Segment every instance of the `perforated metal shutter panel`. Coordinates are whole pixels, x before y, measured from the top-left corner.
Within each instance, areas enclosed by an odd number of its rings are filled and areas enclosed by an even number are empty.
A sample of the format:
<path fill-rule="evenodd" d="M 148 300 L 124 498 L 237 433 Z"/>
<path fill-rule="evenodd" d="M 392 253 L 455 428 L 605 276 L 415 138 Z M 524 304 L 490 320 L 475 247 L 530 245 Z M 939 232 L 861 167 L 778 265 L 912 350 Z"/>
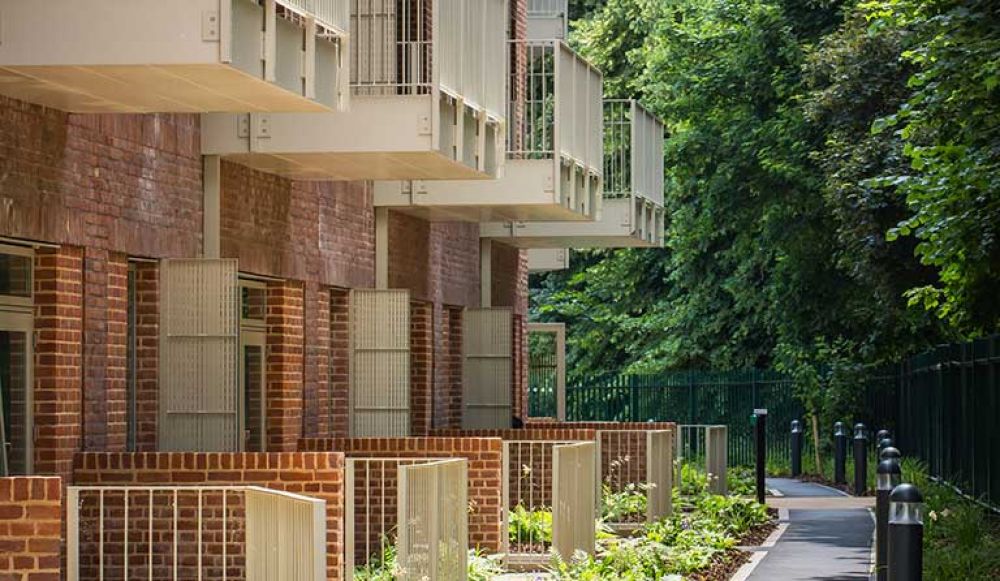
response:
<path fill-rule="evenodd" d="M 237 260 L 184 259 L 163 261 L 161 268 L 160 412 L 159 431 L 159 448 L 164 451 L 238 451 L 242 429 L 240 424 L 238 378 L 238 336 L 239 328 Z"/>
<path fill-rule="evenodd" d="M 463 428 L 471 429 L 510 428 L 512 413 L 511 393 L 512 389 L 512 311 L 508 308 L 484 308 L 480 309 L 467 309 L 463 317 L 464 389 Z"/>
<path fill-rule="evenodd" d="M 409 293 L 404 290 L 366 290 L 351 290 L 351 434 L 356 437 L 404 437 L 410 435 L 410 320 Z"/>

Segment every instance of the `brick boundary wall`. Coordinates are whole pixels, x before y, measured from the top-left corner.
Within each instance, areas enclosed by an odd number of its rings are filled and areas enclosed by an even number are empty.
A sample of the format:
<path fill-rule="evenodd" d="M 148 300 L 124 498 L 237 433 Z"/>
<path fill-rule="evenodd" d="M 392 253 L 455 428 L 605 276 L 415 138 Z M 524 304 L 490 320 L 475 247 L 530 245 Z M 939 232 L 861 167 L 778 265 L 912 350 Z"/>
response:
<path fill-rule="evenodd" d="M 502 443 L 496 438 L 427 437 L 423 438 L 305 438 L 299 441 L 299 449 L 304 452 L 332 451 L 341 452 L 347 457 L 384 458 L 464 458 L 468 460 L 468 475 L 469 479 L 468 496 L 470 504 L 469 525 L 469 546 L 480 547 L 489 552 L 501 551 L 502 517 Z"/>
<path fill-rule="evenodd" d="M 568 428 L 534 428 L 528 427 L 519 429 L 442 429 L 432 430 L 431 435 L 439 437 L 496 438 L 507 441 L 518 440 L 582 441 L 594 441 L 597 437 L 596 430 L 590 429 Z"/>
<path fill-rule="evenodd" d="M 564 422 L 547 418 L 528 418 L 525 422 L 525 428 L 530 429 L 582 429 L 605 430 L 643 430 L 647 431 L 664 430 L 676 430 L 677 423 L 672 422 Z"/>
<path fill-rule="evenodd" d="M 0 479 L 0 579 L 15 581 L 58 581 L 61 577 L 62 480 L 58 477 L 10 477 Z"/>
<path fill-rule="evenodd" d="M 139 486 L 176 485 L 193 486 L 228 486 L 255 485 L 319 498 L 326 501 L 327 521 L 327 576 L 329 580 L 343 580 L 344 498 L 344 454 L 327 452 L 251 453 L 190 453 L 186 452 L 140 453 L 121 453 L 85 452 L 74 456 L 74 485 Z"/>

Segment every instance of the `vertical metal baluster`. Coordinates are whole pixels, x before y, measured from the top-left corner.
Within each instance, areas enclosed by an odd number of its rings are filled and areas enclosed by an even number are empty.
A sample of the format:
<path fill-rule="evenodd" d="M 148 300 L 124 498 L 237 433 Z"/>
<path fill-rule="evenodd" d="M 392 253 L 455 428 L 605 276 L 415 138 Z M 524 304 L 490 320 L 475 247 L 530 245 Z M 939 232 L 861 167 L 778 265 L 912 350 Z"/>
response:
<path fill-rule="evenodd" d="M 104 577 L 104 489 L 99 490 L 99 572 L 99 580 L 103 581 Z"/>
<path fill-rule="evenodd" d="M 227 581 L 227 541 L 228 543 L 227 532 L 228 517 L 227 510 L 227 490 L 223 488 L 222 493 L 222 564 L 223 569 L 222 574 L 223 581 Z"/>
<path fill-rule="evenodd" d="M 199 488 L 197 494 L 198 511 L 197 520 L 197 524 L 198 530 L 197 534 L 198 550 L 197 558 L 198 568 L 198 580 L 202 581 L 203 575 L 202 567 L 203 565 L 203 524 L 202 520 L 203 504 L 203 490 Z"/>
<path fill-rule="evenodd" d="M 129 525 L 129 505 L 128 501 L 129 497 L 129 489 L 125 488 L 123 491 L 124 517 L 124 536 L 123 559 L 123 578 L 127 580 L 128 578 L 128 571 Z"/>
<path fill-rule="evenodd" d="M 178 491 L 175 487 L 173 491 L 173 569 L 173 577 L 174 581 L 178 581 L 178 499 Z"/>
<path fill-rule="evenodd" d="M 148 510 L 148 562 L 147 575 L 148 581 L 152 581 L 153 575 L 153 504 L 154 489 L 149 489 Z"/>

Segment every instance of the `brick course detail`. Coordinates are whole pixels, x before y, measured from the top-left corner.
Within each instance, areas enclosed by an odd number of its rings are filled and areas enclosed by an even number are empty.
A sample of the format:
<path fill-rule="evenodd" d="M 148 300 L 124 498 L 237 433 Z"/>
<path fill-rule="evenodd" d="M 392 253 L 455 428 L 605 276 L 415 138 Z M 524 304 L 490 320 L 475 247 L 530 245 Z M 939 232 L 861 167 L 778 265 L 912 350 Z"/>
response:
<path fill-rule="evenodd" d="M 61 577 L 60 573 L 62 498 L 62 480 L 57 477 L 13 477 L 0 479 L 0 579 L 15 581 L 58 581 Z"/>
<path fill-rule="evenodd" d="M 470 505 L 469 522 L 469 540 L 471 546 L 494 552 L 501 551 L 502 513 L 502 455 L 501 440 L 494 438 L 473 438 L 430 437 L 426 438 L 356 438 L 304 439 L 299 442 L 300 451 L 334 451 L 341 452 L 350 458 L 465 458 L 469 461 L 468 468 L 469 485 L 468 496 Z M 394 482 L 383 483 L 394 488 Z"/>
<path fill-rule="evenodd" d="M 97 453 L 88 452 L 76 455 L 74 466 L 74 485 L 136 486 L 178 485 L 189 486 L 232 485 L 255 485 L 320 498 L 326 500 L 327 520 L 327 573 L 330 580 L 342 580 L 344 473 L 344 454 L 329 452 L 315 453 Z"/>

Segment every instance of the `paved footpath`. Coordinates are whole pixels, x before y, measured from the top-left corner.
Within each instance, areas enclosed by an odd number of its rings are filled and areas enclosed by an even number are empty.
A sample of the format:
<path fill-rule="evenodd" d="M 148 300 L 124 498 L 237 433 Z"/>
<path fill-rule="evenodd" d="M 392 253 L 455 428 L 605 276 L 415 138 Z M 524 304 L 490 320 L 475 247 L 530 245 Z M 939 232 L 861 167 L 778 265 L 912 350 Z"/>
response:
<path fill-rule="evenodd" d="M 757 564 L 746 579 L 754 581 L 868 581 L 871 567 L 871 546 L 874 524 L 868 508 L 873 505 L 873 499 L 850 497 L 828 487 L 786 479 L 768 479 L 768 487 L 782 495 L 769 498 L 768 504 L 779 509 L 782 516 L 781 533 L 774 544 L 757 549 L 753 561 Z"/>

